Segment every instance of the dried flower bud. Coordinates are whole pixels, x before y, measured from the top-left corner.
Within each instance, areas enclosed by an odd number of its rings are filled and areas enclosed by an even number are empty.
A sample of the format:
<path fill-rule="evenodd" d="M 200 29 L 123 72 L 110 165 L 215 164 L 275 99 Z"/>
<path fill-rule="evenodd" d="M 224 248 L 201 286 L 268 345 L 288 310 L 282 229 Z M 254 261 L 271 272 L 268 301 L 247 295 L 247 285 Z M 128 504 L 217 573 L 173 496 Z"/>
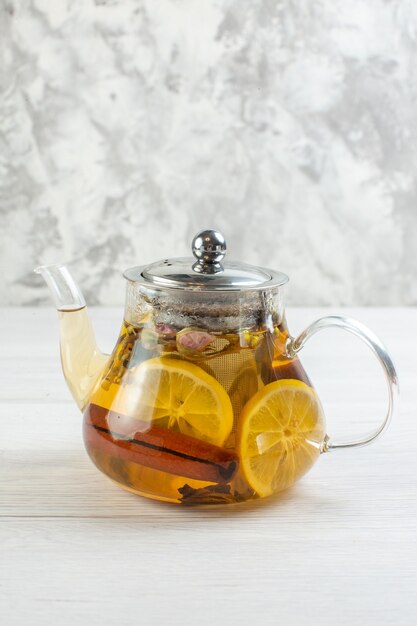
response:
<path fill-rule="evenodd" d="M 256 348 L 263 336 L 258 333 L 250 331 L 246 329 L 240 332 L 240 343 L 241 347 Z"/>
<path fill-rule="evenodd" d="M 177 332 L 176 328 L 167 324 L 161 323 L 159 323 L 155 325 L 155 330 L 158 334 L 163 336 L 163 337 L 168 339 L 170 338 L 174 338 Z"/>
<path fill-rule="evenodd" d="M 208 345 L 216 340 L 216 337 L 204 331 L 191 328 L 184 329 L 177 334 L 177 350 L 182 354 L 186 354 L 200 353 L 204 351 Z"/>

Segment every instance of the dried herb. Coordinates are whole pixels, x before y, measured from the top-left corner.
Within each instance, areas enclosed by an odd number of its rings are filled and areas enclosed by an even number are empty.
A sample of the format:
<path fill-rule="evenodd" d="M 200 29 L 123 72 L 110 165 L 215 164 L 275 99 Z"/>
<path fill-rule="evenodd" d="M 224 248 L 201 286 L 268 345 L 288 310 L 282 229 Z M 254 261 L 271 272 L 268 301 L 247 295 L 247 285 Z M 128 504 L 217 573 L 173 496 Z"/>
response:
<path fill-rule="evenodd" d="M 223 504 L 239 502 L 243 502 L 246 498 L 237 492 L 232 491 L 230 485 L 226 484 L 217 484 L 202 488 L 195 489 L 186 483 L 184 486 L 178 489 L 178 490 L 181 495 L 180 502 L 185 505 L 218 504 Z"/>
<path fill-rule="evenodd" d="M 107 372 L 101 384 L 104 389 L 108 390 L 112 383 L 116 384 L 120 383 L 126 369 L 129 365 L 134 345 L 140 330 L 132 326 L 128 326 L 125 332 L 120 336 L 112 355 Z"/>

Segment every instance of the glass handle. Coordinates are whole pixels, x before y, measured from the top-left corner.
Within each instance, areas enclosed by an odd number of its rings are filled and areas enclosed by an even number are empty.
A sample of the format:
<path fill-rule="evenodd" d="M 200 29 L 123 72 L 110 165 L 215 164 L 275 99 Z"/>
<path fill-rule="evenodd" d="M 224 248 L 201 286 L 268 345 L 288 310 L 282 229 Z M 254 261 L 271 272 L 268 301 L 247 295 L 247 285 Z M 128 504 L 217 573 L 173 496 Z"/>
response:
<path fill-rule="evenodd" d="M 372 433 L 360 439 L 348 441 L 334 442 L 327 437 L 322 446 L 322 451 L 326 452 L 338 448 L 351 448 L 365 446 L 377 439 L 386 430 L 397 407 L 399 387 L 397 374 L 392 360 L 383 344 L 373 332 L 356 320 L 340 316 L 327 316 L 319 319 L 306 328 L 297 338 L 289 338 L 287 345 L 287 355 L 292 358 L 301 350 L 309 338 L 319 331 L 328 328 L 336 327 L 352 333 L 360 339 L 372 350 L 382 367 L 388 387 L 388 405 L 387 412 L 380 426 Z"/>

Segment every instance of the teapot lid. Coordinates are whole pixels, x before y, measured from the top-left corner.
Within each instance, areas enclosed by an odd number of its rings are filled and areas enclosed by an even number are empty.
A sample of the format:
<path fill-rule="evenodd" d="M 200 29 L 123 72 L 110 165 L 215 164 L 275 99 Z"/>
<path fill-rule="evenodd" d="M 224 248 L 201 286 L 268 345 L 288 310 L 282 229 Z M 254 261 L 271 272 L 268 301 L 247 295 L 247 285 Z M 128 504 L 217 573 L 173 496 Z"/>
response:
<path fill-rule="evenodd" d="M 215 230 L 203 230 L 194 237 L 192 243 L 192 251 L 195 258 L 182 258 L 166 259 L 146 266 L 134 267 L 124 271 L 124 277 L 130 281 L 137 282 L 149 287 L 203 291 L 240 291 L 265 289 L 282 285 L 288 281 L 288 277 L 283 273 L 238 262 L 222 262 L 226 253 L 226 242 L 222 234 Z"/>

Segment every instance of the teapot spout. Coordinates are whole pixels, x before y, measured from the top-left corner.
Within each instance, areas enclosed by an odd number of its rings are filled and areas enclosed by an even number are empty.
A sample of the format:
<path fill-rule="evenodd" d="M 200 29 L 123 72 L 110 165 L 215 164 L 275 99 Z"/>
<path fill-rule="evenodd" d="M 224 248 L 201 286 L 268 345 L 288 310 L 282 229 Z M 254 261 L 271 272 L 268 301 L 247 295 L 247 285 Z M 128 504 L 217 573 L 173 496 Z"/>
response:
<path fill-rule="evenodd" d="M 58 311 L 71 311 L 81 309 L 87 305 L 80 289 L 74 280 L 67 267 L 63 265 L 49 265 L 47 266 L 40 266 L 34 269 L 34 273 L 41 274 L 50 290 L 55 305 Z"/>
<path fill-rule="evenodd" d="M 83 411 L 108 359 L 108 355 L 102 353 L 98 348 L 84 298 L 79 288 L 67 268 L 62 265 L 39 266 L 33 271 L 42 275 L 50 290 L 59 315 L 61 360 L 65 378 L 72 395 L 80 409 Z"/>

